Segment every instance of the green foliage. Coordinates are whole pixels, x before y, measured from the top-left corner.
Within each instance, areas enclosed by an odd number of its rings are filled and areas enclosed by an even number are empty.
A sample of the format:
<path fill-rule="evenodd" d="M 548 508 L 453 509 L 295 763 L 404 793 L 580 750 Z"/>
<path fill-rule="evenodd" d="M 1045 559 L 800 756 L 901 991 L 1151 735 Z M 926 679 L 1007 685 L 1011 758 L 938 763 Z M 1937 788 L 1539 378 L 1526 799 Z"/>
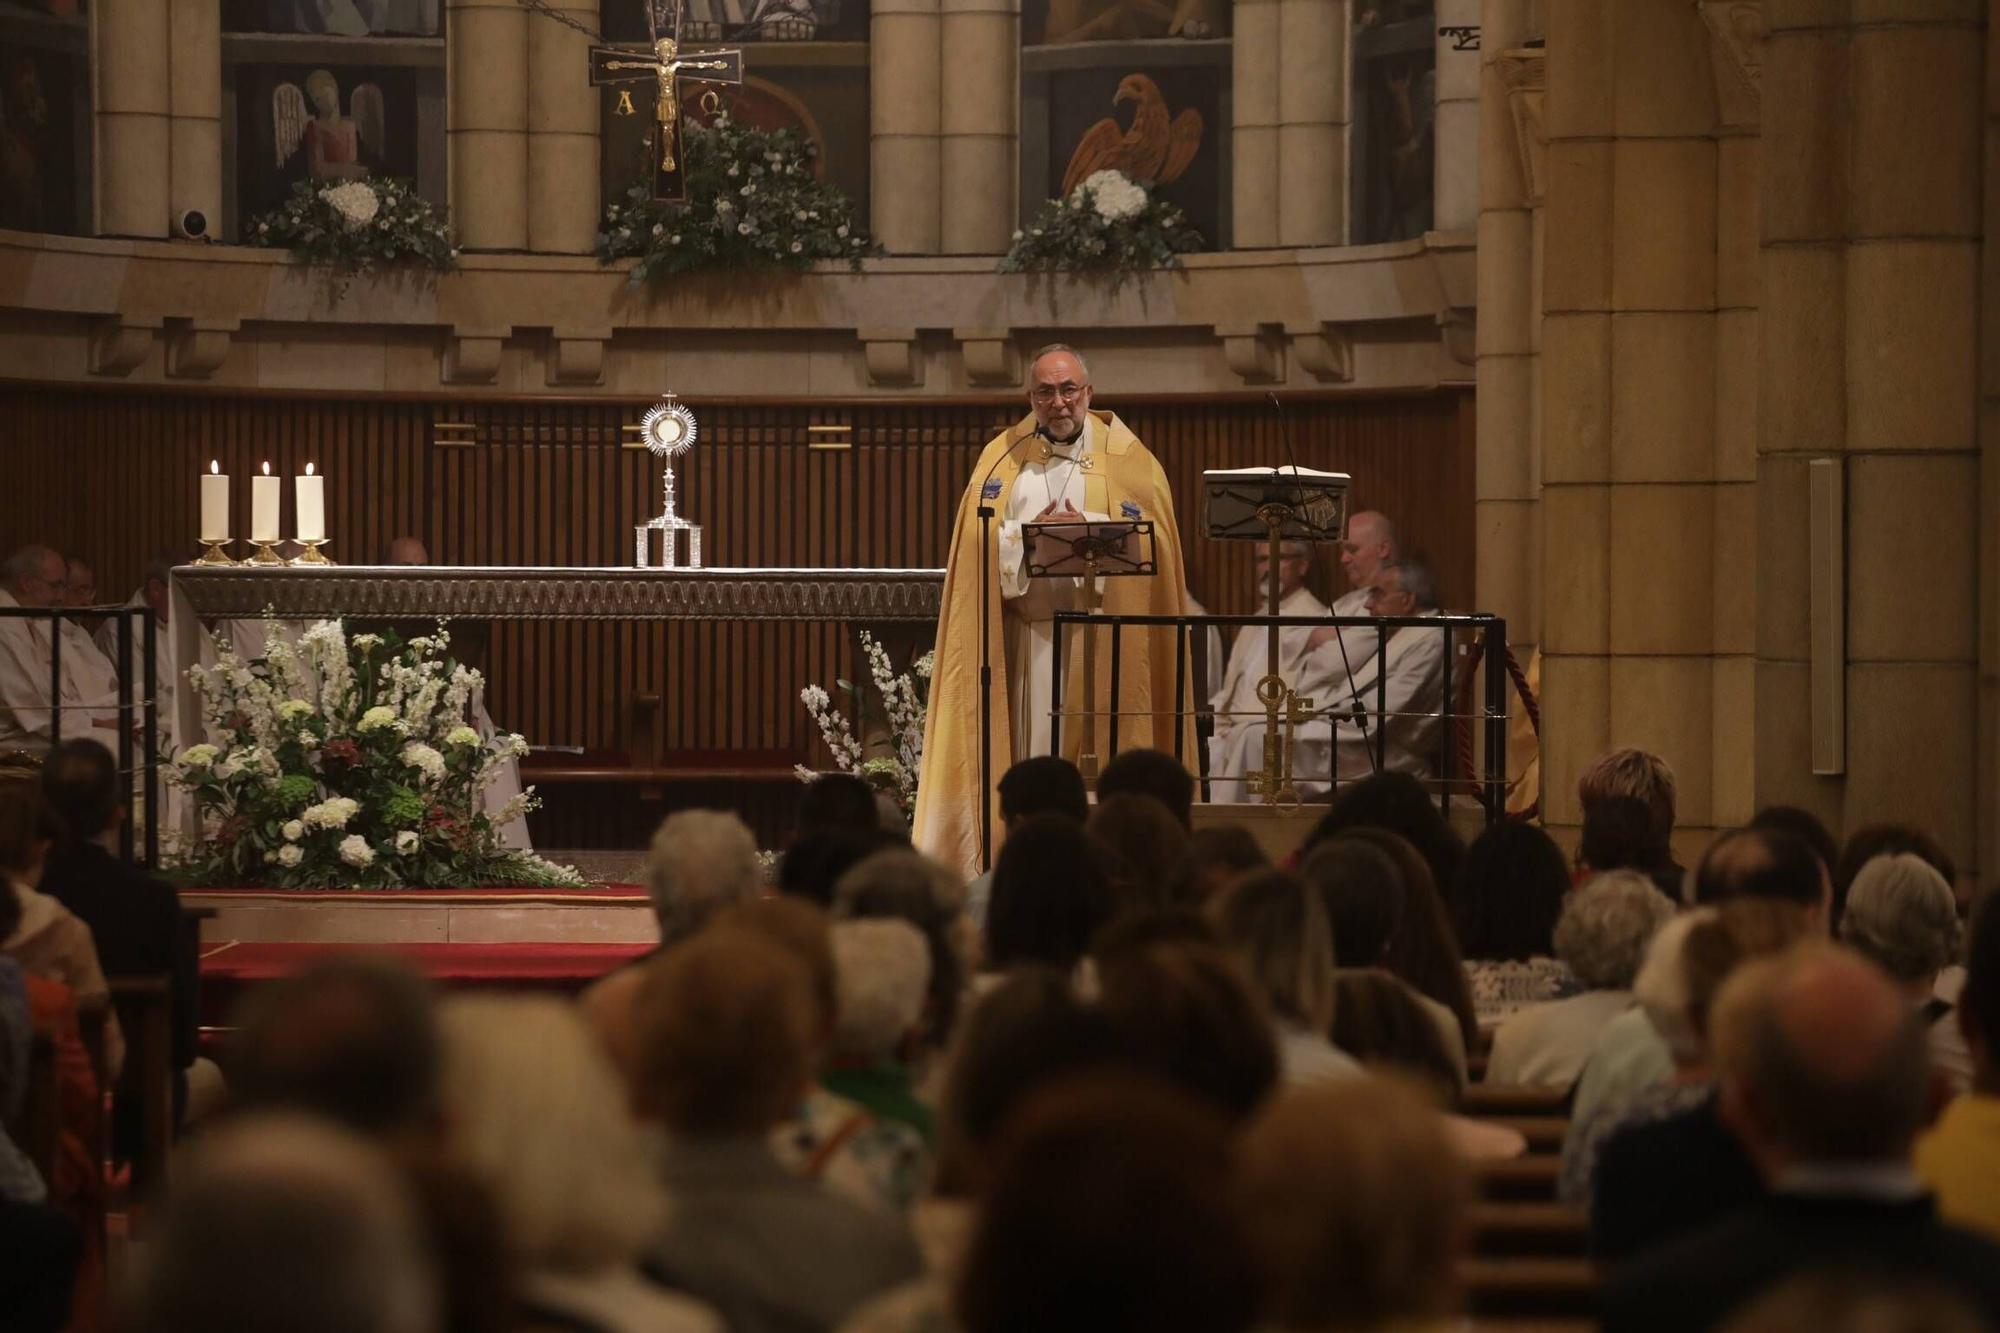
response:
<path fill-rule="evenodd" d="M 606 208 L 596 250 L 603 263 L 633 258 L 632 284 L 644 287 L 672 275 L 706 271 L 803 271 L 820 259 L 848 260 L 853 267 L 877 249 L 855 221 L 853 204 L 843 191 L 813 175 L 813 145 L 795 130 L 749 129 L 722 115 L 711 125 L 687 121 L 683 143 L 687 202 L 667 205 L 654 200 L 649 147 L 642 175 L 625 190 L 624 201 Z"/>
<path fill-rule="evenodd" d="M 391 177 L 379 177 L 330 185 L 301 180 L 283 205 L 252 220 L 245 239 L 248 244 L 289 249 L 298 259 L 355 275 L 382 264 L 413 263 L 441 272 L 453 268 L 458 256 L 447 219 L 418 193 L 412 181 Z"/>
<path fill-rule="evenodd" d="M 1048 200 L 1024 229 L 1014 232 L 1013 246 L 999 264 L 1002 272 L 1101 272 L 1117 274 L 1138 270 L 1179 268 L 1183 254 L 1201 249 L 1205 241 L 1178 206 L 1158 196 L 1149 185 L 1131 180 L 1112 170 L 1095 173 L 1066 198 Z"/>

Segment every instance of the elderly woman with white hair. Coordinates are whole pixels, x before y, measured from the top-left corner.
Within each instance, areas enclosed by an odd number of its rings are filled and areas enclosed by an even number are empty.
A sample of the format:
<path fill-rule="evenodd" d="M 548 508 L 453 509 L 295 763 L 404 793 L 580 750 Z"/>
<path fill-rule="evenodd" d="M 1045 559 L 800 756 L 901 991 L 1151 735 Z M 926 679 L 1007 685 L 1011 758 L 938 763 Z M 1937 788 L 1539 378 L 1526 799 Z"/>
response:
<path fill-rule="evenodd" d="M 1878 964 L 1910 994 L 1913 1003 L 1921 1007 L 1929 1027 L 1931 1061 L 1959 1094 L 1969 1090 L 1973 1078 L 1971 1055 L 1955 1017 L 1953 1003 L 1935 995 L 1939 973 L 1960 961 L 1964 931 L 1951 885 L 1929 862 L 1911 852 L 1877 856 L 1866 862 L 1850 883 L 1839 929 L 1842 940 Z"/>
<path fill-rule="evenodd" d="M 1602 873 L 1569 894 L 1554 930 L 1554 951 L 1583 989 L 1579 995 L 1522 1009 L 1499 1025 L 1495 1033 L 1486 1076 L 1488 1083 L 1567 1089 L 1574 1085 L 1602 1028 L 1632 1005 L 1631 987 L 1652 936 L 1673 914 L 1673 905 L 1642 873 L 1623 870 Z"/>
<path fill-rule="evenodd" d="M 819 1081 L 829 1091 L 860 1105 L 880 1120 L 907 1125 L 919 1133 L 928 1147 L 935 1142 L 934 1109 L 918 1095 L 913 1082 L 911 1060 L 919 1045 L 931 972 L 931 949 L 918 929 L 902 919 L 839 920 L 830 930 L 837 986 L 837 1006 L 831 1053 Z"/>
<path fill-rule="evenodd" d="M 699 1301 L 662 1289 L 640 1275 L 637 1260 L 664 1220 L 667 1203 L 646 1164 L 649 1152 L 625 1105 L 619 1078 L 572 1009 L 547 997 L 469 995 L 446 1000 L 439 1014 L 444 1040 L 443 1097 L 452 1154 L 490 1191 L 518 1276 L 519 1328 L 722 1333 L 721 1317 Z"/>
<path fill-rule="evenodd" d="M 657 828 L 649 848 L 646 869 L 649 894 L 661 937 L 652 957 L 696 933 L 722 909 L 755 897 L 765 884 L 755 836 L 736 814 L 721 811 L 692 808 L 669 815 Z M 632 1010 L 643 975 L 644 957 L 597 980 L 579 997 L 583 1014 L 607 1046 L 621 1070 L 630 1073 L 632 1054 Z"/>

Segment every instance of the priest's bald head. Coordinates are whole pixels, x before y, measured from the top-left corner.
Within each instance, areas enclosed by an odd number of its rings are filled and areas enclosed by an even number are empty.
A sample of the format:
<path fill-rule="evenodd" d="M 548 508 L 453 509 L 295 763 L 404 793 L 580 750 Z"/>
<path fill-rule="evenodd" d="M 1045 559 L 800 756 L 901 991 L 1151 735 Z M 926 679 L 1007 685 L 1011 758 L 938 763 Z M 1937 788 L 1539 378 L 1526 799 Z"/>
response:
<path fill-rule="evenodd" d="M 52 548 L 42 545 L 28 545 L 17 550 L 0 568 L 0 584 L 23 607 L 54 607 L 62 602 L 66 587 L 66 565 L 61 555 Z"/>
<path fill-rule="evenodd" d="M 1364 510 L 1352 514 L 1348 520 L 1346 534 L 1340 549 L 1340 559 L 1351 587 L 1362 590 L 1371 587 L 1383 565 L 1396 560 L 1400 553 L 1399 535 L 1393 521 L 1378 511 Z"/>
<path fill-rule="evenodd" d="M 383 564 L 393 566 L 424 566 L 430 563 L 429 554 L 425 545 L 419 537 L 405 535 L 392 538 L 386 548 Z"/>
<path fill-rule="evenodd" d="M 1054 343 L 1039 349 L 1031 359 L 1028 375 L 1028 397 L 1040 430 L 1056 441 L 1066 443 L 1076 438 L 1082 431 L 1091 402 L 1092 390 L 1086 365 L 1078 352 L 1066 344 Z"/>

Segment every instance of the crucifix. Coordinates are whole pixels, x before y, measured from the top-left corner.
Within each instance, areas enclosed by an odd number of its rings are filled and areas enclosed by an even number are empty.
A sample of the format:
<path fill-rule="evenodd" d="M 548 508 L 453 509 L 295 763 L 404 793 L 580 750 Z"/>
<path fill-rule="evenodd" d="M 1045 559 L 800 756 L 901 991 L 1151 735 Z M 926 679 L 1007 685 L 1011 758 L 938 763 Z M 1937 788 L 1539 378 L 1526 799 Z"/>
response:
<path fill-rule="evenodd" d="M 654 37 L 651 46 L 593 46 L 590 51 L 592 85 L 601 86 L 650 81 L 656 84 L 655 115 L 658 139 L 655 156 L 655 200 L 678 203 L 686 198 L 679 80 L 683 78 L 710 83 L 741 84 L 743 80 L 741 49 L 681 51 L 679 39 L 681 5 L 675 3 L 669 15 L 664 4 L 649 0 L 648 15 Z"/>

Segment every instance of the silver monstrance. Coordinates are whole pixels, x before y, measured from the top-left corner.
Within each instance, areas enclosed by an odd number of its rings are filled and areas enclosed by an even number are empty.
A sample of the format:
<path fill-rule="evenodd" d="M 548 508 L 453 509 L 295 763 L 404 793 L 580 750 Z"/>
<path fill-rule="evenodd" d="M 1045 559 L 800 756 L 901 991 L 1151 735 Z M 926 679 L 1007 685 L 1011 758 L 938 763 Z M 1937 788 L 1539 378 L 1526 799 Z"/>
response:
<path fill-rule="evenodd" d="M 647 450 L 664 460 L 663 513 L 635 526 L 636 568 L 651 567 L 651 532 L 663 532 L 663 567 L 699 569 L 701 565 L 701 527 L 676 515 L 674 458 L 688 451 L 695 441 L 697 430 L 694 414 L 670 392 L 642 418 L 641 433 Z M 679 533 L 688 533 L 688 557 L 683 567 L 678 559 Z"/>

